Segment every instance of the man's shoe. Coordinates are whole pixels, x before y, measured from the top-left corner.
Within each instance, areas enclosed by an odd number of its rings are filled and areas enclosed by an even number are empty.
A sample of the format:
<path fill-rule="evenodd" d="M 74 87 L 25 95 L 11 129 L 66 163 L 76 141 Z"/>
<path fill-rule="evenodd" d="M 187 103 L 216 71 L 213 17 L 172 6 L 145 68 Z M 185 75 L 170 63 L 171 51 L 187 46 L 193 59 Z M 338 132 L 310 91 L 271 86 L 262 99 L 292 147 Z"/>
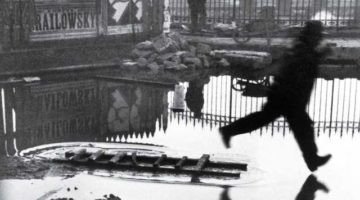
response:
<path fill-rule="evenodd" d="M 325 156 L 318 156 L 315 158 L 307 162 L 307 165 L 310 171 L 313 172 L 317 170 L 319 166 L 320 167 L 324 165 L 330 160 L 331 156 L 332 155 L 327 155 Z"/>
<path fill-rule="evenodd" d="M 223 143 L 226 148 L 230 148 L 230 142 L 231 136 L 230 136 L 227 134 L 226 133 L 223 127 L 221 127 L 220 129 L 219 127 L 219 132 Z"/>

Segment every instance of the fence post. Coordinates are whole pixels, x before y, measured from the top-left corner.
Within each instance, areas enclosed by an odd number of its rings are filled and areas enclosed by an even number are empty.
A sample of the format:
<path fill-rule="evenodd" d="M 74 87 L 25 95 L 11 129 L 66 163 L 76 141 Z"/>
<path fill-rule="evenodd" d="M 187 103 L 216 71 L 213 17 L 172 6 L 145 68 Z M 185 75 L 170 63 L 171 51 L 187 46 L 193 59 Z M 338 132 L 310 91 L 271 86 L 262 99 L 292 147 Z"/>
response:
<path fill-rule="evenodd" d="M 360 7 L 359 2 L 360 0 L 355 0 L 354 16 L 354 23 L 355 27 L 359 27 L 359 23 L 358 25 L 360 18 L 360 9 L 359 11 Z"/>
<path fill-rule="evenodd" d="M 235 23 L 236 19 L 236 0 L 233 0 L 233 20 Z"/>

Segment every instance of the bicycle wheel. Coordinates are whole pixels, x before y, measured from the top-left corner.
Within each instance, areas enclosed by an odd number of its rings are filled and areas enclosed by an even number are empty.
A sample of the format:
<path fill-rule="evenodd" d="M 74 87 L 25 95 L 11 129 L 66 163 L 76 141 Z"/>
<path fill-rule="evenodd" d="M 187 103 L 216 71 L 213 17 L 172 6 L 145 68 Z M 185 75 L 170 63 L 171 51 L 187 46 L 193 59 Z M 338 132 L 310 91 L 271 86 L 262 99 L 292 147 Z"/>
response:
<path fill-rule="evenodd" d="M 235 29 L 233 32 L 233 35 L 232 36 L 235 42 L 239 44 L 243 44 L 247 42 L 251 39 L 250 35 L 246 32 L 243 31 L 239 29 Z"/>

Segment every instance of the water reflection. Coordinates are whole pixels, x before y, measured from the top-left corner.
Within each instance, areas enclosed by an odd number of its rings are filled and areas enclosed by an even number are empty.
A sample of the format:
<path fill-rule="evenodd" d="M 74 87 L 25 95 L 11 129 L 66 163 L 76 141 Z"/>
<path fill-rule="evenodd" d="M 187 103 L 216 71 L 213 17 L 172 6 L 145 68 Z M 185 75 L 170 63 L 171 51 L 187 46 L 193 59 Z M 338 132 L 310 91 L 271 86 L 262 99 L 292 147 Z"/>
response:
<path fill-rule="evenodd" d="M 187 106 L 190 110 L 190 111 L 194 113 L 194 117 L 198 119 L 200 119 L 202 116 L 202 111 L 204 104 L 204 95 L 203 93 L 205 84 L 207 84 L 210 82 L 210 78 L 207 77 L 203 79 L 198 79 L 190 81 L 187 90 L 185 99 L 186 101 Z"/>
<path fill-rule="evenodd" d="M 328 80 L 320 78 L 316 81 L 310 102 L 307 108 L 308 113 L 315 123 L 314 126 L 315 130 L 318 135 L 322 132 L 331 135 L 335 133 L 342 135 L 345 133 L 350 133 L 354 134 L 360 131 L 359 121 L 360 117 L 359 106 L 356 101 L 360 98 L 359 83 L 358 79 L 338 79 Z M 241 118 L 253 112 L 259 111 L 266 100 L 263 95 L 266 86 L 269 80 L 268 78 L 250 82 L 246 80 L 227 76 L 220 77 L 211 77 L 211 82 L 204 87 L 204 95 L 205 99 L 202 112 L 201 125 L 207 124 L 211 127 L 223 126 L 236 119 Z M 284 135 L 290 131 L 286 122 L 283 118 L 280 118 L 259 131 L 262 133 L 270 131 L 273 135 L 276 132 L 282 132 Z M 173 114 L 172 119 L 186 119 L 186 121 L 191 121 L 196 119 L 191 110 L 187 110 L 183 113 L 177 114 Z M 184 85 L 187 86 L 186 82 Z"/>
<path fill-rule="evenodd" d="M 168 92 L 173 89 L 171 86 L 163 87 L 154 87 L 149 85 L 117 81 L 85 80 L 80 81 L 34 84 L 28 84 L 19 86 L 7 85 L 3 90 L 7 91 L 5 96 L 3 92 L 2 111 L 2 117 L 6 120 L 1 120 L 4 131 L 1 137 L 0 148 L 6 151 L 0 152 L 3 155 L 15 155 L 20 150 L 44 144 L 63 142 L 86 141 L 123 141 L 130 137 L 150 137 L 154 136 L 157 123 L 160 130 L 166 131 L 168 122 Z M 15 102 L 10 105 L 9 102 Z M 9 112 L 13 109 L 13 113 Z"/>
<path fill-rule="evenodd" d="M 205 127 L 216 128 L 260 109 L 267 100 L 257 93 L 257 84 L 261 85 L 261 92 L 270 79 L 262 79 L 257 82 L 245 80 L 248 93 L 235 88 L 245 83 L 236 77 L 227 76 L 203 77 L 179 84 L 185 88 L 183 96 L 187 109 L 182 113 L 172 113 L 169 105 L 173 105 L 174 85 L 154 85 L 128 81 L 112 81 L 96 79 L 35 84 L 15 85 L 3 85 L 1 92 L 0 155 L 13 155 L 23 149 L 44 144 L 63 142 L 88 141 L 124 142 L 131 138 L 155 137 L 158 132 L 166 132 L 169 123 L 175 122 Z M 314 126 L 318 134 L 325 132 L 330 135 L 336 133 L 355 133 L 359 132 L 360 115 L 358 101 L 360 94 L 357 79 L 332 80 L 318 79 L 315 86 L 307 111 L 315 122 Z M 285 120 L 281 118 L 259 131 L 260 133 L 269 132 L 273 134 L 278 132 L 289 133 L 288 127 Z"/>
<path fill-rule="evenodd" d="M 231 200 L 231 198 L 229 196 L 229 192 L 230 186 L 225 186 L 224 185 L 223 190 L 220 195 L 220 200 Z"/>
<path fill-rule="evenodd" d="M 295 200 L 314 200 L 315 198 L 315 193 L 319 190 L 323 191 L 327 193 L 329 192 L 329 190 L 326 185 L 325 185 L 317 180 L 317 179 L 314 175 L 310 175 L 306 180 L 303 185 Z"/>

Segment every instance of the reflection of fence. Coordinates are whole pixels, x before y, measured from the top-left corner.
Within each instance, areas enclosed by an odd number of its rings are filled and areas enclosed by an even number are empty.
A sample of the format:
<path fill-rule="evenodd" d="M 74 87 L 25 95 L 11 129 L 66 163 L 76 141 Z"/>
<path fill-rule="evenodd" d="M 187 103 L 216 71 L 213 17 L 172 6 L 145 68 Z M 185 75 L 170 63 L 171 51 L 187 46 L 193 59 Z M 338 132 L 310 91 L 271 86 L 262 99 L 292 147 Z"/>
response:
<path fill-rule="evenodd" d="M 314 126 L 317 133 L 326 132 L 330 134 L 339 132 L 340 134 L 347 132 L 353 133 L 360 132 L 360 108 L 357 102 L 360 97 L 360 83 L 357 79 L 331 80 L 318 79 L 314 88 L 312 97 L 308 108 L 308 112 L 310 116 L 315 122 Z M 245 96 L 241 93 L 230 88 L 233 80 L 229 77 L 225 76 L 224 77 L 212 78 L 211 82 L 204 87 L 204 95 L 205 103 L 202 111 L 203 114 L 200 120 L 196 119 L 192 113 L 188 111 L 171 115 L 171 120 L 181 120 L 191 124 L 197 124 L 209 126 L 214 128 L 228 123 L 253 112 L 260 110 L 262 105 L 266 102 L 266 98 L 258 98 L 249 96 Z M 274 132 L 288 132 L 288 126 L 283 117 L 261 130 L 263 131 L 268 129 Z"/>
<path fill-rule="evenodd" d="M 16 128 L 16 121 L 14 120 L 16 117 L 15 110 L 16 112 L 16 103 L 15 99 L 16 87 L 17 82 L 7 81 L 3 81 L 5 82 L 0 82 L 0 155 L 5 154 L 10 155 L 8 154 L 14 155 L 17 150 L 14 145 L 15 140 Z"/>
<path fill-rule="evenodd" d="M 229 23 L 235 19 L 238 22 L 243 23 L 247 23 L 254 20 L 264 19 L 273 20 L 278 24 L 289 25 L 302 24 L 306 21 L 312 19 L 322 20 L 326 26 L 343 27 L 358 27 L 360 23 L 360 0 L 207 0 L 207 18 L 209 24 L 218 22 L 223 23 Z M 173 22 L 180 23 L 185 23 L 189 22 L 189 11 L 187 3 L 187 0 L 172 0 L 170 5 Z"/>

